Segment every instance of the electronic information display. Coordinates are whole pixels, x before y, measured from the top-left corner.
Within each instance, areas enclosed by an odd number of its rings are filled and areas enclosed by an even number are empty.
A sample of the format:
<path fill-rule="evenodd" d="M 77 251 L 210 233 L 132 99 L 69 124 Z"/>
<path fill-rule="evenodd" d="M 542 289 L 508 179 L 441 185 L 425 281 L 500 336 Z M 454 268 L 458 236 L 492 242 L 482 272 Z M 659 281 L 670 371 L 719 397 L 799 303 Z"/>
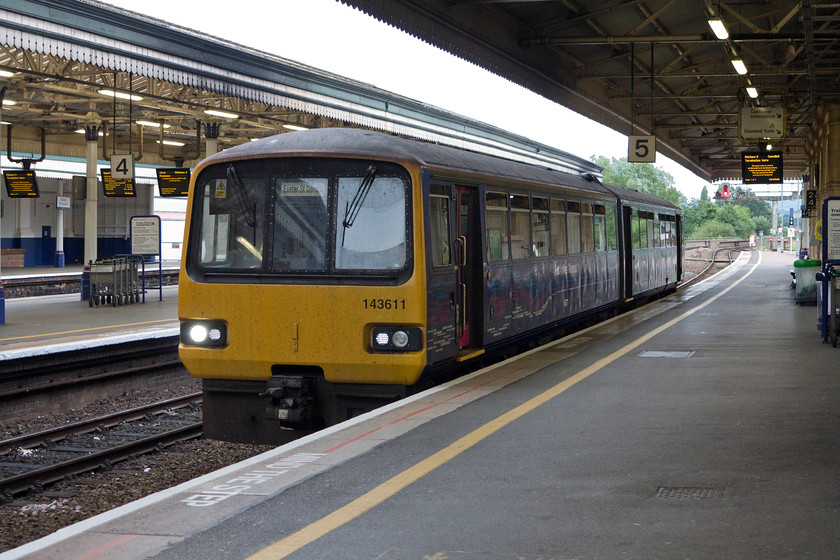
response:
<path fill-rule="evenodd" d="M 781 184 L 783 180 L 783 159 L 782 152 L 755 152 L 751 153 L 742 153 L 742 180 L 744 184 Z"/>
<path fill-rule="evenodd" d="M 4 170 L 3 175 L 7 193 L 10 198 L 39 198 L 39 192 L 35 172 L 30 170 Z"/>
<path fill-rule="evenodd" d="M 160 196 L 163 197 L 184 197 L 188 196 L 190 177 L 190 168 L 160 168 L 156 170 Z"/>
<path fill-rule="evenodd" d="M 121 180 L 112 178 L 110 169 L 102 169 L 101 174 L 105 197 L 136 197 L 134 179 L 123 179 Z"/>

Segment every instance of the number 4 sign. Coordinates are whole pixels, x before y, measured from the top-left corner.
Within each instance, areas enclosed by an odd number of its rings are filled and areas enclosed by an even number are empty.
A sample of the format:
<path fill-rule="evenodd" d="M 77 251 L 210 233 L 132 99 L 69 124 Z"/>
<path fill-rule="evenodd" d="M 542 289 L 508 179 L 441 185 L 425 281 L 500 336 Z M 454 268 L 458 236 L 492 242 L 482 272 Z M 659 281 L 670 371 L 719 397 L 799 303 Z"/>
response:
<path fill-rule="evenodd" d="M 656 151 L 655 146 L 655 136 L 629 136 L 629 145 L 628 162 L 647 162 L 651 163 L 655 162 Z"/>
<path fill-rule="evenodd" d="M 132 154 L 115 154 L 110 157 L 111 163 L 111 177 L 114 179 L 134 179 L 134 158 Z"/>

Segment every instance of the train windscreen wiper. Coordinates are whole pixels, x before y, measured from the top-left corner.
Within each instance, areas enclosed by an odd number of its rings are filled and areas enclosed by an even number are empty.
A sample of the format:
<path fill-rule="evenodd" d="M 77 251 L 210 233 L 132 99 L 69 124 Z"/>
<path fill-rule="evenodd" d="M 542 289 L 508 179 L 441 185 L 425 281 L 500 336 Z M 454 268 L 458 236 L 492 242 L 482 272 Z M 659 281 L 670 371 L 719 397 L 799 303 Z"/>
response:
<path fill-rule="evenodd" d="M 347 203 L 345 211 L 345 216 L 342 222 L 343 227 L 342 238 L 342 247 L 344 244 L 344 238 L 347 228 L 352 227 L 360 211 L 369 192 L 377 171 L 375 166 L 371 165 L 367 170 L 356 193 L 351 201 Z"/>
<path fill-rule="evenodd" d="M 235 193 L 246 224 L 250 227 L 254 227 L 256 222 L 255 209 L 249 209 L 247 202 L 247 195 L 243 186 L 233 165 L 232 164 L 227 168 L 226 175 L 228 184 L 231 185 Z"/>

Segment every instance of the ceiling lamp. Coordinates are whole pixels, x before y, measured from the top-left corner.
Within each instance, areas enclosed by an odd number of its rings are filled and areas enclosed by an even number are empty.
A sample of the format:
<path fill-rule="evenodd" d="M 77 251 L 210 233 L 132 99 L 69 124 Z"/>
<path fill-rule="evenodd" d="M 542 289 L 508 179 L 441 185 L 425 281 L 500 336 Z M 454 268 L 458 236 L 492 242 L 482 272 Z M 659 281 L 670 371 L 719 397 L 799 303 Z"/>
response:
<path fill-rule="evenodd" d="M 183 142 L 177 141 L 165 140 L 161 141 L 157 140 L 156 143 L 163 144 L 163 145 L 181 147 L 185 145 L 185 143 Z"/>
<path fill-rule="evenodd" d="M 308 130 L 308 128 L 302 126 L 291 124 L 284 124 L 283 127 L 289 130 L 297 131 L 301 131 Z"/>
<path fill-rule="evenodd" d="M 230 119 L 234 119 L 239 118 L 239 115 L 232 113 L 222 111 L 213 109 L 208 109 L 203 112 L 206 114 L 213 116 Z"/>
<path fill-rule="evenodd" d="M 708 23 L 715 35 L 719 40 L 725 40 L 730 36 L 722 20 L 718 17 L 715 17 L 708 20 Z"/>
<path fill-rule="evenodd" d="M 747 73 L 747 69 L 742 59 L 738 58 L 730 60 L 734 68 L 739 75 L 744 75 Z"/>
<path fill-rule="evenodd" d="M 112 90 L 103 89 L 98 91 L 98 93 L 104 96 L 134 101 L 139 101 L 143 99 L 142 97 L 133 94 L 129 94 Z"/>
<path fill-rule="evenodd" d="M 169 128 L 172 126 L 168 124 L 162 124 L 150 121 L 138 120 L 137 119 L 136 124 L 143 126 L 160 128 L 161 126 L 165 129 Z"/>
<path fill-rule="evenodd" d="M 746 90 L 749 96 L 754 99 L 758 97 L 758 92 L 756 87 L 751 86 L 746 88 Z"/>
<path fill-rule="evenodd" d="M 7 106 L 11 106 L 16 105 L 16 101 L 9 99 L 3 99 L 2 104 L 2 105 Z"/>
<path fill-rule="evenodd" d="M 13 72 L 5 70 L 0 70 L 0 77 L 11 77 L 15 75 L 15 72 Z"/>

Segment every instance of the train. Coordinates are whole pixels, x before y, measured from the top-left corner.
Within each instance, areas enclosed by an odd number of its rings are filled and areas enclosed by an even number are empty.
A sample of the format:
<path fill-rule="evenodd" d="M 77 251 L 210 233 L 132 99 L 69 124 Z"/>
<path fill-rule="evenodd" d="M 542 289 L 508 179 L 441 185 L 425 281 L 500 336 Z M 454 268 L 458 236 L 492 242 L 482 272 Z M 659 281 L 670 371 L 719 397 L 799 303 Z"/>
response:
<path fill-rule="evenodd" d="M 682 213 L 678 206 L 652 195 L 605 185 L 585 166 L 578 172 L 360 129 L 324 128 L 281 134 L 228 149 L 203 160 L 192 173 L 179 284 L 180 358 L 190 373 L 202 380 L 204 435 L 209 438 L 246 443 L 281 443 L 324 426 L 335 424 L 411 394 L 456 367 L 477 363 L 485 356 L 548 338 L 555 333 L 675 290 L 683 275 Z"/>

